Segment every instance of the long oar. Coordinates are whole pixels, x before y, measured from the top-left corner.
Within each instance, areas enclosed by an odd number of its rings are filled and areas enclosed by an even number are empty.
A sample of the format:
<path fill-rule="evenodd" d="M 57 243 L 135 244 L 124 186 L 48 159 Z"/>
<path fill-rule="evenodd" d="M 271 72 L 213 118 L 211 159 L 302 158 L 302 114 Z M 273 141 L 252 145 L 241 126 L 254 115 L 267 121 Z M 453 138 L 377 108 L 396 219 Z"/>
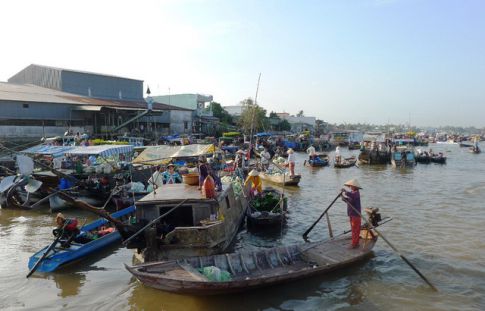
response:
<path fill-rule="evenodd" d="M 62 227 L 60 234 L 59 232 L 59 235 L 54 241 L 47 249 L 44 253 L 42 257 L 39 259 L 26 276 L 26 278 L 29 278 L 38 268 L 42 262 L 47 256 L 52 249 L 54 248 L 61 238 L 63 236 L 62 231 L 63 231 L 65 226 L 67 223 Z"/>
<path fill-rule="evenodd" d="M 162 215 L 158 217 L 150 222 L 145 226 L 138 231 L 127 239 L 123 241 L 123 245 L 125 245 L 131 240 L 147 229 L 149 227 L 160 220 L 161 219 L 165 217 L 171 213 L 176 209 L 186 202 L 189 199 L 184 199 L 184 200 L 179 203 L 179 204 L 172 208 L 168 211 Z"/>
<path fill-rule="evenodd" d="M 349 200 L 344 199 L 344 200 L 353 210 L 355 212 L 364 220 L 366 224 L 376 232 L 391 248 L 393 250 L 398 254 L 401 258 L 406 263 L 425 281 L 434 291 L 438 291 L 438 290 L 420 271 L 403 255 L 400 252 L 397 248 L 395 248 L 393 244 L 383 236 L 381 232 L 380 232 L 374 227 L 372 225 L 367 219 L 367 218 L 362 215 L 352 204 L 347 201 Z"/>
<path fill-rule="evenodd" d="M 324 211 L 320 216 L 309 229 L 307 229 L 303 235 L 303 237 L 306 241 L 307 238 L 307 235 L 312 231 L 315 226 L 327 212 L 336 201 L 342 194 L 343 193 L 339 193 L 337 196 L 331 203 Z"/>

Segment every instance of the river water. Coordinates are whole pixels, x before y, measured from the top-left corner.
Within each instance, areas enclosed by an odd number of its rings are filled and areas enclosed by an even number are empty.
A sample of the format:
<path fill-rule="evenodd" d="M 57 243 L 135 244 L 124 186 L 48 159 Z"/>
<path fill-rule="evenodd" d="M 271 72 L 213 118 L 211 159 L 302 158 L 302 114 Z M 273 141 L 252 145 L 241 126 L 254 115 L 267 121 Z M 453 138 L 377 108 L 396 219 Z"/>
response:
<path fill-rule="evenodd" d="M 244 229 L 238 234 L 233 249 L 266 247 L 303 241 L 301 235 L 333 200 L 344 182 L 351 178 L 357 178 L 364 188 L 361 193 L 363 207 L 379 207 L 383 217 L 389 216 L 394 219 L 380 228 L 383 234 L 420 270 L 424 273 L 440 291 L 434 292 L 380 239 L 375 247 L 373 257 L 353 267 L 327 275 L 249 292 L 216 297 L 196 297 L 172 294 L 145 287 L 134 279 L 123 267 L 124 263 L 132 263 L 132 250 L 114 247 L 96 257 L 48 275 L 36 274 L 29 279 L 25 278 L 29 256 L 52 240 L 53 216 L 46 211 L 20 211 L 0 209 L 0 309 L 68 310 L 72 309 L 103 310 L 362 310 L 485 310 L 485 155 L 472 154 L 456 145 L 431 145 L 434 151 L 444 151 L 448 157 L 447 165 L 419 165 L 412 169 L 396 169 L 391 166 L 372 166 L 344 169 L 303 167 L 304 154 L 298 154 L 297 170 L 303 177 L 299 188 L 285 190 L 289 200 L 288 224 L 279 230 L 265 234 L 248 232 Z M 345 204 L 339 201 L 329 211 L 335 234 L 348 229 Z M 321 221 L 310 234 L 310 239 L 316 240 L 328 237 L 326 221 Z M 79 211 L 65 213 L 90 220 L 92 216 Z"/>

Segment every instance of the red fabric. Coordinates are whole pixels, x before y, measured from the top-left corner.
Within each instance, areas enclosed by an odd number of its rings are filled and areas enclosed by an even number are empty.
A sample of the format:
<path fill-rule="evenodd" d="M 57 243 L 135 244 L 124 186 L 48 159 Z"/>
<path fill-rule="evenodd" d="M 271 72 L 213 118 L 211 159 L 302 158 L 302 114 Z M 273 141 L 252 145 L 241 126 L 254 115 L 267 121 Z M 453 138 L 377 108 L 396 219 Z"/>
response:
<path fill-rule="evenodd" d="M 65 226 L 65 230 L 70 231 L 75 231 L 77 228 L 78 223 L 77 219 L 73 218 L 75 219 L 70 219 L 68 224 Z"/>
<path fill-rule="evenodd" d="M 205 195 L 206 198 L 216 198 L 215 185 L 214 181 L 212 177 L 209 176 L 205 178 L 202 188 L 203 188 Z"/>
<path fill-rule="evenodd" d="M 351 216 L 350 218 L 350 222 L 352 233 L 352 246 L 355 247 L 359 245 L 360 234 L 361 220 L 360 216 Z"/>

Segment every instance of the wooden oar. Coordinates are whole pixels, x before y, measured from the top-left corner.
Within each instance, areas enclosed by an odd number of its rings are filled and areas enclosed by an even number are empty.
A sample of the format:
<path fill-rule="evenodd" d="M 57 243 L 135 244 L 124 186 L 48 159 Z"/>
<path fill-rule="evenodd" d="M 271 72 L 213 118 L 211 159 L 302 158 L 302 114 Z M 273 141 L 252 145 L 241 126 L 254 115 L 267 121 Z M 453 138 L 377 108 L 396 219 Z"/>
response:
<path fill-rule="evenodd" d="M 344 198 L 344 202 L 346 202 L 353 210 L 355 212 L 364 220 L 367 225 L 371 228 L 389 245 L 391 249 L 399 255 L 403 261 L 407 264 L 426 282 L 434 291 L 438 291 L 438 290 L 420 271 L 403 255 L 400 252 L 397 248 L 395 248 L 393 244 L 383 236 L 381 232 L 380 232 L 374 227 L 372 225 L 355 207 Z"/>
<path fill-rule="evenodd" d="M 37 270 L 41 263 L 47 256 L 49 253 L 56 245 L 59 241 L 63 235 L 63 233 L 64 229 L 67 224 L 67 221 L 63 226 L 59 234 L 59 235 L 54 241 L 47 249 L 46 252 L 44 252 L 43 256 L 39 259 L 26 276 L 26 278 L 28 278 Z"/>
<path fill-rule="evenodd" d="M 303 237 L 306 241 L 307 238 L 307 235 L 312 231 L 315 226 L 328 211 L 331 207 L 342 194 L 341 191 L 337 196 L 331 203 L 324 211 L 320 216 L 308 230 L 307 229 L 303 235 Z"/>

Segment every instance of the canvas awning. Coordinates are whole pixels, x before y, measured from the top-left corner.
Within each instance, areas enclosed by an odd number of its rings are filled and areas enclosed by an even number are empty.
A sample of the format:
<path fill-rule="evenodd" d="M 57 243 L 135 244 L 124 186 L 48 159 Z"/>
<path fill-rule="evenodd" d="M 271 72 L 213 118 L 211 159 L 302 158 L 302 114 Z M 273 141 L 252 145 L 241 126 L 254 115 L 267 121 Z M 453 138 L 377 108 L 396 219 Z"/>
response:
<path fill-rule="evenodd" d="M 63 146 L 43 145 L 37 145 L 21 151 L 21 153 L 37 155 L 50 155 L 54 157 L 58 157 L 62 156 L 67 152 L 77 147 L 72 146 Z"/>
<path fill-rule="evenodd" d="M 67 152 L 65 153 L 68 155 L 92 155 L 105 157 L 109 157 L 114 155 L 123 154 L 127 154 L 133 152 L 133 145 L 98 145 L 96 146 L 79 146 L 75 147 Z"/>
<path fill-rule="evenodd" d="M 215 149 L 214 144 L 190 144 L 192 145 L 174 146 L 165 145 L 155 146 L 148 146 L 138 157 L 134 159 L 133 163 L 140 163 L 153 164 L 155 165 L 164 163 L 168 159 L 174 158 L 189 157 L 195 157 L 209 154 L 214 153 Z"/>

